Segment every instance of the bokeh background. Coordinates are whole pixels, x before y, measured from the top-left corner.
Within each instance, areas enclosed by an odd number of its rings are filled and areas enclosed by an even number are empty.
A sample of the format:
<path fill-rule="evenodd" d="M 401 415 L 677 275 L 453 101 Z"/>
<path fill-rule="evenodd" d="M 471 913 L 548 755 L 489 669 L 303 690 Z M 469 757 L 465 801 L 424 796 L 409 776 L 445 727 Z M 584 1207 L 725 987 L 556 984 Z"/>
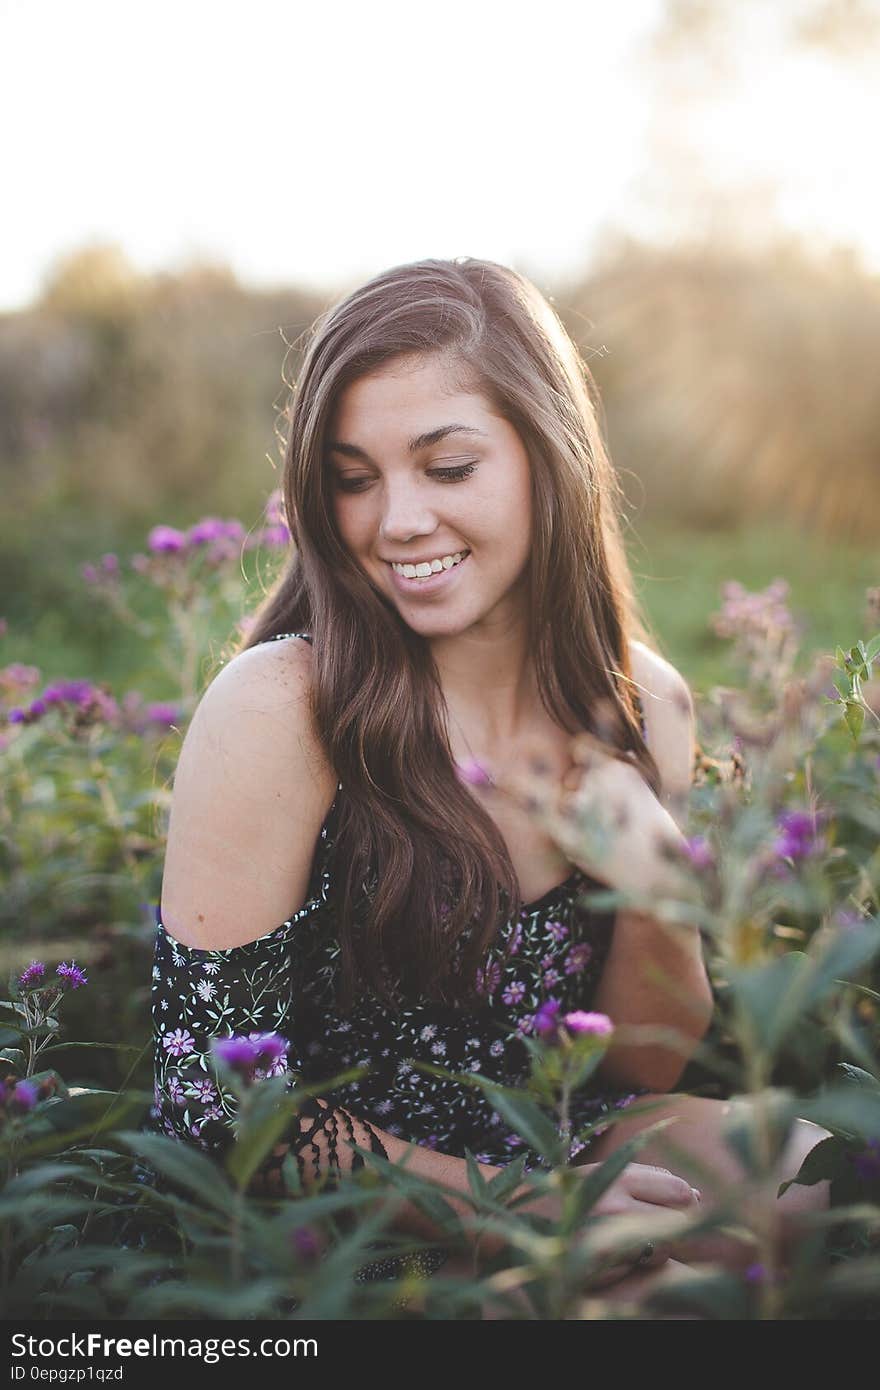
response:
<path fill-rule="evenodd" d="M 93 678 L 170 699 L 174 681 L 136 629 L 94 598 L 82 568 L 109 551 L 126 567 L 157 523 L 186 528 L 205 516 L 239 519 L 251 534 L 280 478 L 279 422 L 307 326 L 339 294 L 387 266 L 428 255 L 482 255 L 517 266 L 548 293 L 590 364 L 601 392 L 606 432 L 626 498 L 628 547 L 639 590 L 664 650 L 699 691 L 726 677 L 727 648 L 710 624 L 726 579 L 756 591 L 784 578 L 810 648 L 867 638 L 865 589 L 880 584 L 880 221 L 875 170 L 880 4 L 864 0 L 627 0 L 627 5 L 448 1 L 432 10 L 386 0 L 321 8 L 270 0 L 230 8 L 157 0 L 147 9 L 100 0 L 42 4 L 0 3 L 5 212 L 0 272 L 0 611 L 4 661 L 34 662 L 47 679 Z M 251 597 L 270 580 L 280 553 L 258 547 L 241 552 L 241 580 Z"/>

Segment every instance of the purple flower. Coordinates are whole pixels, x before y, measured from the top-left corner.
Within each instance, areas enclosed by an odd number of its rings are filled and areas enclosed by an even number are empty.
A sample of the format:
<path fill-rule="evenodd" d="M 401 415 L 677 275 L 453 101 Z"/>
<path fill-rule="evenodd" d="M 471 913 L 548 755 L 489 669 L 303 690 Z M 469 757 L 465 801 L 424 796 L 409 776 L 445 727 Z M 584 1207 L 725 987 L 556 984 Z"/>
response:
<path fill-rule="evenodd" d="M 37 1102 L 38 1096 L 38 1086 L 30 1080 L 20 1080 L 15 1086 L 9 1099 L 9 1104 L 20 1113 L 26 1113 L 33 1109 Z"/>
<path fill-rule="evenodd" d="M 189 1097 L 207 1104 L 216 1100 L 217 1093 L 214 1083 L 207 1078 L 198 1078 L 189 1082 L 186 1089 L 186 1093 Z"/>
<path fill-rule="evenodd" d="M 523 930 L 521 922 L 517 921 L 513 928 L 507 950 L 508 956 L 514 956 L 518 954 L 522 939 Z"/>
<path fill-rule="evenodd" d="M 498 960 L 490 960 L 483 970 L 477 970 L 477 994 L 494 994 L 500 983 L 500 968 Z"/>
<path fill-rule="evenodd" d="M 504 991 L 502 997 L 504 1003 L 510 1005 L 514 1005 L 521 1002 L 526 992 L 524 983 L 517 981 L 513 981 Z"/>
<path fill-rule="evenodd" d="M 176 704 L 169 702 L 150 703 L 146 708 L 146 716 L 149 722 L 163 726 L 170 727 L 177 723 L 180 716 L 180 710 Z"/>
<path fill-rule="evenodd" d="M 577 1010 L 566 1014 L 562 1021 L 570 1032 L 577 1034 L 586 1034 L 601 1037 L 611 1036 L 613 1029 L 613 1024 L 610 1018 L 602 1013 Z"/>
<path fill-rule="evenodd" d="M 560 981 L 561 977 L 556 969 L 549 969 L 544 972 L 542 979 L 543 986 L 546 988 L 552 988 Z"/>
<path fill-rule="evenodd" d="M 212 1039 L 211 1045 L 215 1057 L 235 1072 L 250 1074 L 257 1062 L 259 1053 L 255 1043 L 248 1038 L 239 1035 Z"/>
<path fill-rule="evenodd" d="M 55 970 L 60 979 L 62 988 L 68 988 L 72 990 L 88 983 L 88 979 L 81 967 L 77 966 L 74 960 L 68 963 L 62 961 Z"/>
<path fill-rule="evenodd" d="M 147 539 L 148 548 L 155 553 L 177 553 L 186 547 L 186 536 L 180 531 L 166 525 L 158 525 L 151 530 Z"/>
<path fill-rule="evenodd" d="M 494 782 L 490 772 L 481 762 L 472 758 L 456 764 L 457 774 L 460 780 L 469 785 L 477 787 L 487 787 L 494 786 Z"/>
<path fill-rule="evenodd" d="M 195 1049 L 195 1041 L 192 1035 L 181 1027 L 162 1037 L 162 1045 L 170 1056 L 181 1057 Z"/>
<path fill-rule="evenodd" d="M 25 712 L 23 708 L 19 707 L 14 707 L 7 712 L 7 722 L 12 724 L 25 722 Z"/>
<path fill-rule="evenodd" d="M 714 856 L 711 846 L 706 838 L 698 835 L 686 840 L 682 847 L 685 855 L 693 867 L 699 870 L 711 867 L 714 863 Z"/>
<path fill-rule="evenodd" d="M 274 1032 L 265 1034 L 255 1032 L 248 1035 L 248 1040 L 256 1050 L 256 1061 L 264 1063 L 268 1062 L 275 1063 L 286 1058 L 289 1048 L 289 1040 Z"/>
<path fill-rule="evenodd" d="M 551 998 L 544 1001 L 535 1013 L 533 1022 L 535 1033 L 542 1037 L 546 1037 L 556 1034 L 558 1026 L 558 1017 L 561 1005 L 558 1000 Z"/>
<path fill-rule="evenodd" d="M 853 1164 L 860 1179 L 867 1183 L 880 1181 L 880 1139 L 868 1140 L 866 1148 L 852 1158 Z"/>
<path fill-rule="evenodd" d="M 42 979 L 45 974 L 45 963 L 33 959 L 19 977 L 19 984 L 21 988 L 29 988 Z"/>
<path fill-rule="evenodd" d="M 320 1242 L 315 1232 L 310 1227 L 298 1227 L 292 1231 L 290 1239 L 297 1257 L 304 1262 L 310 1262 L 318 1258 L 320 1251 Z"/>
<path fill-rule="evenodd" d="M 105 553 L 101 559 L 101 567 L 104 572 L 108 574 L 118 574 L 119 570 L 119 561 L 117 556 L 112 553 Z"/>
<path fill-rule="evenodd" d="M 31 704 L 29 710 L 30 715 L 34 717 L 39 717 L 46 713 L 49 706 L 44 698 L 38 697 Z"/>
<path fill-rule="evenodd" d="M 569 975 L 581 972 L 588 964 L 592 958 L 593 952 L 591 945 L 584 942 L 573 946 L 569 950 L 565 965 L 565 974 Z"/>
<path fill-rule="evenodd" d="M 177 1074 L 172 1073 L 168 1078 L 167 1085 L 168 1094 L 173 1104 L 182 1106 L 185 1102 L 185 1092 L 181 1080 Z"/>
<path fill-rule="evenodd" d="M 564 940 L 568 934 L 568 927 L 557 921 L 549 921 L 545 927 L 545 931 L 554 941 L 558 943 Z"/>
<path fill-rule="evenodd" d="M 88 583 L 95 583 L 98 578 L 98 572 L 93 564 L 83 564 L 80 571 L 83 579 Z"/>
<path fill-rule="evenodd" d="M 777 818 L 777 828 L 780 832 L 773 847 L 775 855 L 779 858 L 787 858 L 795 861 L 803 859 L 823 848 L 823 840 L 817 831 L 818 817 L 806 812 L 793 811 L 784 813 Z"/>
<path fill-rule="evenodd" d="M 744 1273 L 744 1278 L 748 1283 L 759 1284 L 767 1281 L 767 1271 L 764 1265 L 760 1263 L 753 1263 L 747 1267 Z"/>
<path fill-rule="evenodd" d="M 281 522 L 276 524 L 268 525 L 253 533 L 253 537 L 246 541 L 246 548 L 251 549 L 261 544 L 271 548 L 283 549 L 290 544 L 291 535 L 285 523 Z"/>
<path fill-rule="evenodd" d="M 190 527 L 186 535 L 186 539 L 190 545 L 202 545 L 226 536 L 226 523 L 217 518 L 207 517 Z"/>

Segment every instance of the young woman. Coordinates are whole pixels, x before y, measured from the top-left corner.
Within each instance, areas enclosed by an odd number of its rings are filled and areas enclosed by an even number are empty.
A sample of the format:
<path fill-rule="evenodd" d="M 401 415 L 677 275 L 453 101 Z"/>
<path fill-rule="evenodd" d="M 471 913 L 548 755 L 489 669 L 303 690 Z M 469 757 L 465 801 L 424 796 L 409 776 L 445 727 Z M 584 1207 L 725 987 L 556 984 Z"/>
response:
<path fill-rule="evenodd" d="M 600 1071 L 574 1104 L 574 1131 L 643 1095 L 661 1096 L 695 1172 L 722 1182 L 741 1176 L 720 1137 L 725 1104 L 669 1093 L 708 1025 L 712 1003 L 697 930 L 665 927 L 646 911 L 589 912 L 578 899 L 590 885 L 661 895 L 675 872 L 661 845 L 679 843 L 694 754 L 693 705 L 684 679 L 646 643 L 620 538 L 617 485 L 597 428 L 588 373 L 551 307 L 527 280 L 494 262 L 429 260 L 386 271 L 327 312 L 314 327 L 292 403 L 283 495 L 294 544 L 286 568 L 262 607 L 246 643 L 209 686 L 188 729 L 176 773 L 154 968 L 158 1116 L 166 1131 L 216 1151 L 228 1142 L 235 1101 L 217 1083 L 209 1057 L 212 1036 L 279 1033 L 290 1051 L 265 1066 L 318 1082 L 359 1063 L 368 1075 L 309 1104 L 260 1178 L 266 1191 L 283 1192 L 282 1158 L 292 1151 L 306 1180 L 360 1163 L 347 1138 L 466 1192 L 466 1148 L 490 1176 L 519 1153 L 539 1162 L 475 1086 L 419 1072 L 419 1061 L 516 1085 L 527 1073 L 526 1035 L 542 1005 L 607 1012 L 618 1030 Z M 626 1169 L 599 1204 L 598 1214 L 692 1205 L 691 1176 L 651 1166 L 657 1147 Z M 610 812 L 618 832 L 596 863 L 569 828 L 571 804 Z M 537 756 L 559 790 L 559 806 L 537 827 L 521 769 Z M 612 1125 L 577 1158 L 596 1163 L 657 1112 Z M 799 1125 L 778 1176 L 792 1176 L 822 1131 Z M 780 1212 L 827 1200 L 821 1188 L 790 1188 Z M 679 1046 L 638 1043 L 638 1024 L 675 1030 Z M 428 1237 L 436 1234 L 423 1216 L 407 1209 L 400 1224 Z M 398 1272 L 390 1260 L 367 1270 L 369 1278 Z"/>

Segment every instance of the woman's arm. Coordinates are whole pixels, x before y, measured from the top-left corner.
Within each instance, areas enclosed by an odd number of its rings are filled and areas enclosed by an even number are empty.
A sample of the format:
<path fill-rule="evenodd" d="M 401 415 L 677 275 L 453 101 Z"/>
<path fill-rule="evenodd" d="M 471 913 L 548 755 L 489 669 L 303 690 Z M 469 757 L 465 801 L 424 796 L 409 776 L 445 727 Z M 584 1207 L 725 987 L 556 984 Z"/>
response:
<path fill-rule="evenodd" d="M 595 999 L 595 1007 L 613 1018 L 616 1027 L 646 1025 L 672 1028 L 682 1035 L 682 1049 L 665 1048 L 657 1043 L 636 1044 L 616 1043 L 607 1051 L 598 1074 L 618 1083 L 667 1092 L 678 1082 L 689 1057 L 688 1041 L 695 1045 L 703 1038 L 712 1016 L 713 1002 L 698 929 L 690 924 L 666 924 L 646 912 L 622 910 L 617 913 L 612 944 Z M 695 753 L 695 716 L 692 696 L 684 679 L 671 665 L 641 644 L 632 644 L 632 666 L 645 711 L 647 741 L 662 777 L 660 804 L 656 809 L 653 840 L 682 841 Z M 646 841 L 639 866 L 647 881 L 672 885 L 670 865 Z"/>

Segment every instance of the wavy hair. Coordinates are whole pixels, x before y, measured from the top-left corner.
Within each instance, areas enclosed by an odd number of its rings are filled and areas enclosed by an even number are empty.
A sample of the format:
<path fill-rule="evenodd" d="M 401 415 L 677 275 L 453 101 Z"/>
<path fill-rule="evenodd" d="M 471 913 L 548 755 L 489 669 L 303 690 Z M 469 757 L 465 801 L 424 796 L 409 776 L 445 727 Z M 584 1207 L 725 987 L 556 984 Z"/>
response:
<path fill-rule="evenodd" d="M 444 697 L 431 651 L 348 553 L 335 526 L 325 435 L 339 394 L 349 384 L 392 360 L 439 354 L 467 389 L 480 392 L 520 435 L 530 460 L 534 525 L 528 574 L 530 642 L 542 704 L 557 724 L 573 736 L 585 730 L 603 738 L 615 756 L 629 756 L 656 793 L 659 773 L 642 737 L 633 695 L 628 642 L 650 633 L 635 597 L 621 535 L 618 483 L 602 443 L 590 373 L 553 309 L 532 282 L 493 261 L 465 259 L 429 259 L 385 270 L 321 315 L 310 333 L 290 401 L 282 496 L 293 544 L 285 566 L 259 607 L 239 651 L 286 631 L 309 631 L 313 642 L 312 716 L 329 760 L 343 786 L 335 843 L 335 925 L 340 946 L 339 1006 L 346 1008 L 367 987 L 386 1000 L 424 997 L 455 1007 L 476 1005 L 478 969 L 503 919 L 523 908 L 516 872 L 498 827 L 457 775 L 444 718 Z"/>

